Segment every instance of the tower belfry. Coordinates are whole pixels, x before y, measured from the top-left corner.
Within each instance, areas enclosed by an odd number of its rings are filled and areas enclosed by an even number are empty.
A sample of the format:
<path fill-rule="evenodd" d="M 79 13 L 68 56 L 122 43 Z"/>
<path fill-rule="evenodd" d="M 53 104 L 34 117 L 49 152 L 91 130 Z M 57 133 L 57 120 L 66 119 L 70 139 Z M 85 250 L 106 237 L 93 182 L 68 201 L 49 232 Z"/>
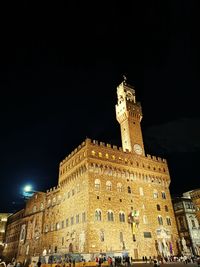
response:
<path fill-rule="evenodd" d="M 135 90 L 133 86 L 129 85 L 126 81 L 126 77 L 124 75 L 124 80 L 117 88 L 117 93 L 118 101 L 116 107 L 116 116 L 117 120 L 120 124 L 121 132 L 122 145 L 123 151 L 127 151 L 135 153 L 139 155 L 145 155 L 143 140 L 141 128 L 142 112 L 141 104 L 136 101 Z"/>

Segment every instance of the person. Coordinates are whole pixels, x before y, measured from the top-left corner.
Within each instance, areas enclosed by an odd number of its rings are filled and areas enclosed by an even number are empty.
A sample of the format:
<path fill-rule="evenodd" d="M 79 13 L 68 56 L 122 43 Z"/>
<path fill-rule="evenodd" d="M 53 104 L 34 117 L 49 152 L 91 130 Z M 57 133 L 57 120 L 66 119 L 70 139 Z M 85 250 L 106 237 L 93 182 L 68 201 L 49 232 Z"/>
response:
<path fill-rule="evenodd" d="M 42 261 L 38 260 L 37 265 L 37 267 L 40 267 L 41 266 L 41 262 Z"/>
<path fill-rule="evenodd" d="M 200 257 L 197 258 L 197 263 L 198 267 L 200 266 Z"/>
<path fill-rule="evenodd" d="M 146 256 L 144 257 L 146 264 L 147 262 L 147 257 Z"/>

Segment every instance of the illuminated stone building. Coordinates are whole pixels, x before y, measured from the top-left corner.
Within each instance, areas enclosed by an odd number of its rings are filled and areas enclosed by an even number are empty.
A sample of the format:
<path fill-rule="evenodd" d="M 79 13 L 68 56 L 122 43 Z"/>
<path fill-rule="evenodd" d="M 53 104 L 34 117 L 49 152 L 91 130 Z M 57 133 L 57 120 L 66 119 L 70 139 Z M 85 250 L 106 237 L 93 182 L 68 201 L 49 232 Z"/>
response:
<path fill-rule="evenodd" d="M 180 239 L 179 239 L 178 243 L 181 254 L 189 256 L 196 255 L 200 255 L 200 228 L 199 223 L 197 218 L 196 209 L 190 197 L 190 192 L 188 192 L 183 194 L 183 197 L 178 197 L 174 199 L 173 200 L 174 209 L 175 213 L 175 217 L 177 222 L 177 226 L 179 234 Z"/>
<path fill-rule="evenodd" d="M 8 213 L 0 213 L 0 257 L 1 257 L 3 249 L 4 249 L 5 239 L 6 224 L 9 216 L 12 214 Z"/>
<path fill-rule="evenodd" d="M 190 192 L 190 196 L 195 206 L 196 210 L 196 212 L 199 223 L 200 225 L 200 189 L 196 189 L 191 191 Z"/>
<path fill-rule="evenodd" d="M 36 194 L 30 199 L 25 209 L 24 228 L 26 232 L 25 238 L 19 241 L 19 250 L 18 255 L 24 255 L 29 256 L 35 254 L 45 254 L 56 252 L 60 253 L 81 252 L 87 258 L 104 253 L 111 255 L 121 255 L 126 252 L 135 259 L 149 256 L 177 254 L 176 245 L 178 236 L 169 188 L 170 182 L 170 177 L 166 160 L 155 156 L 146 155 L 142 135 L 141 126 L 142 112 L 140 103 L 136 99 L 134 88 L 124 81 L 117 87 L 117 95 L 116 116 L 121 128 L 122 147 L 87 139 L 60 163 L 59 170 L 58 186 L 46 191 L 41 200 Z M 38 224 L 34 223 L 35 218 L 38 217 Z M 41 203 L 43 203 L 43 209 L 41 209 Z M 35 235 L 37 231 L 37 242 Z M 34 201 L 37 196 L 37 203 Z M 32 207 L 27 211 L 28 207 Z"/>

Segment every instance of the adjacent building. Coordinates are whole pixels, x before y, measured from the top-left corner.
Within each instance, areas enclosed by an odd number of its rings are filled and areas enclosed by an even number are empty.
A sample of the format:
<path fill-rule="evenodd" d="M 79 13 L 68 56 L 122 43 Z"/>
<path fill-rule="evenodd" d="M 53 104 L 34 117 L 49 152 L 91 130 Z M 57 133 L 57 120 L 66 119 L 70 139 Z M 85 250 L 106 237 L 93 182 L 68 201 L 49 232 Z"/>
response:
<path fill-rule="evenodd" d="M 6 225 L 8 218 L 11 214 L 9 213 L 0 213 L 0 257 L 1 257 L 3 249 L 4 249 L 5 239 Z"/>
<path fill-rule="evenodd" d="M 186 255 L 190 256 L 195 255 L 200 255 L 200 228 L 199 223 L 197 218 L 196 209 L 190 197 L 190 192 L 183 193 L 183 197 L 180 197 L 173 199 L 173 202 L 176 220 L 180 239 L 179 237 L 178 246 L 180 251 L 182 255 Z"/>
<path fill-rule="evenodd" d="M 190 196 L 195 206 L 196 210 L 196 212 L 199 223 L 200 225 L 200 188 L 198 189 L 197 189 L 190 191 Z"/>
<path fill-rule="evenodd" d="M 141 129 L 142 111 L 140 103 L 136 101 L 135 89 L 124 81 L 117 87 L 116 117 L 121 129 L 122 147 L 92 140 L 88 138 L 60 163 L 59 170 L 58 185 L 45 193 L 37 192 L 28 201 L 24 210 L 19 212 L 23 216 L 18 219 L 13 215 L 13 221 L 9 221 L 6 237 L 6 247 L 3 254 L 8 255 L 8 249 L 18 242 L 18 251 L 8 257 L 16 256 L 22 261 L 36 255 L 46 255 L 50 253 L 60 253 L 79 252 L 83 254 L 86 259 L 91 258 L 102 253 L 109 255 L 122 256 L 125 252 L 135 259 L 141 258 L 145 255 L 149 257 L 158 255 L 167 256 L 177 253 L 178 233 L 169 189 L 170 181 L 170 176 L 166 159 L 146 154 Z M 16 243 L 10 238 L 13 227 L 18 229 L 15 237 Z"/>

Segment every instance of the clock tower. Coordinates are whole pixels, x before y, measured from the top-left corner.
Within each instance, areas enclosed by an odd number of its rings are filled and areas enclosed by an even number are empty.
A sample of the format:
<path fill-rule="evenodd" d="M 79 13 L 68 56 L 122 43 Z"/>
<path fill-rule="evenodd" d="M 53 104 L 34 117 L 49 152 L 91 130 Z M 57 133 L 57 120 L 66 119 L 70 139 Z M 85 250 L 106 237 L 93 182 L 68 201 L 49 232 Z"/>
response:
<path fill-rule="evenodd" d="M 142 133 L 141 129 L 142 111 L 140 103 L 136 101 L 135 91 L 133 86 L 128 85 L 126 82 L 126 77 L 123 82 L 117 87 L 117 93 L 118 101 L 116 107 L 116 116 L 117 120 L 119 123 L 121 128 L 121 132 L 122 144 L 123 151 L 127 151 L 138 154 L 139 155 L 145 155 L 144 148 Z"/>

